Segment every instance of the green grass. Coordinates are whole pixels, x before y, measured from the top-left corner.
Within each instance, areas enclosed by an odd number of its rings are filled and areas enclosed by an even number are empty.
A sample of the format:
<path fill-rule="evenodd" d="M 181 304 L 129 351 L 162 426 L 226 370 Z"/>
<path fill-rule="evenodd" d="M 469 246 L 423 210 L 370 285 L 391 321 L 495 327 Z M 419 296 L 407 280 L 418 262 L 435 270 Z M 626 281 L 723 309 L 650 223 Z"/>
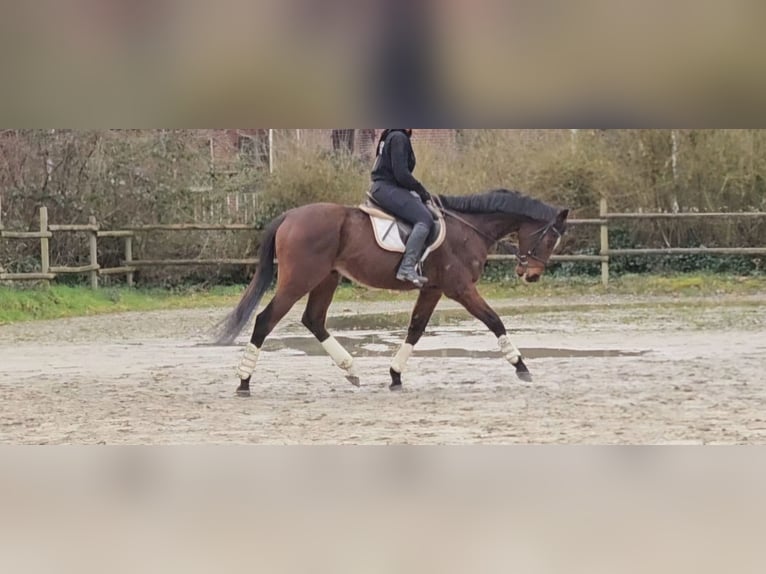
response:
<path fill-rule="evenodd" d="M 48 288 L 27 288 L 23 289 L 0 287 L 0 324 L 39 319 L 51 319 L 130 311 L 144 311 L 201 307 L 225 306 L 235 302 L 243 290 L 239 287 L 217 287 L 207 291 L 196 291 L 192 289 L 177 291 L 158 289 L 107 288 L 94 291 L 84 287 L 52 286 Z"/>
<path fill-rule="evenodd" d="M 560 298 L 579 296 L 607 294 L 641 296 L 701 296 L 766 294 L 766 276 L 737 277 L 711 274 L 680 274 L 672 276 L 634 275 L 612 278 L 607 288 L 601 285 L 600 278 L 583 276 L 567 277 L 545 277 L 536 284 L 525 284 L 519 280 L 482 282 L 478 288 L 486 299 L 502 299 L 518 297 L 543 299 L 555 297 Z M 348 286 L 338 292 L 336 299 L 341 300 L 375 301 L 386 300 L 411 300 L 414 294 L 371 290 Z"/>
<path fill-rule="evenodd" d="M 0 324 L 42 319 L 51 319 L 130 311 L 142 311 L 212 307 L 234 307 L 243 291 L 245 286 L 214 287 L 206 291 L 191 287 L 183 289 L 144 289 L 106 288 L 94 291 L 84 287 L 55 286 L 23 288 L 0 287 Z M 480 290 L 487 299 L 507 299 L 517 297 L 546 299 L 609 294 L 641 296 L 702 296 L 766 294 L 766 276 L 736 277 L 720 275 L 693 274 L 672 276 L 626 276 L 613 279 L 605 289 L 597 278 L 585 277 L 546 277 L 536 285 L 527 285 L 515 280 L 508 282 L 488 282 L 480 284 Z M 416 293 L 372 290 L 344 284 L 336 293 L 336 301 L 413 301 Z"/>

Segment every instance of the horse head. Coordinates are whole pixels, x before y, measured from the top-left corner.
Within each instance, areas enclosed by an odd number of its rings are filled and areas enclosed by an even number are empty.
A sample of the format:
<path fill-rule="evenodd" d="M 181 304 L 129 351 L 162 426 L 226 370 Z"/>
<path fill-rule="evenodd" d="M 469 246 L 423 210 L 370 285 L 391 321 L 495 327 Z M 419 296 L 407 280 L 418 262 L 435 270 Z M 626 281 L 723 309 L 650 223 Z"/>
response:
<path fill-rule="evenodd" d="M 551 256 L 559 246 L 567 227 L 568 209 L 562 209 L 553 220 L 546 222 L 529 221 L 522 224 L 519 229 L 518 263 L 516 267 L 516 273 L 527 282 L 537 282 L 544 272 Z"/>

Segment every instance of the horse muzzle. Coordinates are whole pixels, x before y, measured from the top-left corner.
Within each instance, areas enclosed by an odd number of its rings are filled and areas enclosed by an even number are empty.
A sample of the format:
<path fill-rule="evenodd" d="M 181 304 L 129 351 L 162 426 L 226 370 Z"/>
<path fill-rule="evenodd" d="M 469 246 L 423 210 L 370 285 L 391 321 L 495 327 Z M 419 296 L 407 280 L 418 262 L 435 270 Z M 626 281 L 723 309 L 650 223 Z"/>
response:
<path fill-rule="evenodd" d="M 536 267 L 527 265 L 529 264 L 519 263 L 516 267 L 516 272 L 519 277 L 526 283 L 533 283 L 537 282 L 541 277 L 544 269 L 537 269 Z"/>

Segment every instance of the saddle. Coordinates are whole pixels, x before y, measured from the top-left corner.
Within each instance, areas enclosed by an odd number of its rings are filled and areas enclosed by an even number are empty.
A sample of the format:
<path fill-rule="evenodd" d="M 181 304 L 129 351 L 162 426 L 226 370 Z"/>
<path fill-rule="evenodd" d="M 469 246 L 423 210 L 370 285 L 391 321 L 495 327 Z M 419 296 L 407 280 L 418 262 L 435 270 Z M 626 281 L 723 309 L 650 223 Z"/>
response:
<path fill-rule="evenodd" d="M 369 216 L 372 224 L 375 239 L 379 247 L 390 252 L 404 253 L 406 243 L 412 231 L 413 226 L 395 216 L 376 203 L 372 195 L 368 192 L 367 201 L 358 207 Z M 421 263 L 442 245 L 446 237 L 446 227 L 443 214 L 429 204 L 428 208 L 434 217 L 434 225 L 428 238 Z"/>

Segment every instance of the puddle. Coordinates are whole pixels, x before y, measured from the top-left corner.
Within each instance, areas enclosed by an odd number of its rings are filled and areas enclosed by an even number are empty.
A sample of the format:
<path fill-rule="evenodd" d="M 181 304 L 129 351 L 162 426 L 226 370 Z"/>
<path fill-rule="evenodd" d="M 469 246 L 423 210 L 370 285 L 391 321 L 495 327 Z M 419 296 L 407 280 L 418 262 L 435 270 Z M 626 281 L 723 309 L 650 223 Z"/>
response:
<path fill-rule="evenodd" d="M 335 339 L 355 357 L 390 357 L 395 353 L 402 341 L 402 336 L 392 336 L 390 342 L 378 335 L 367 337 L 352 337 L 337 335 Z M 520 349 L 525 356 L 531 359 L 546 358 L 583 358 L 634 357 L 646 355 L 648 351 L 625 351 L 613 349 L 581 349 L 561 348 L 521 347 Z M 296 355 L 319 356 L 326 355 L 325 351 L 313 337 L 299 337 L 286 336 L 266 340 L 263 351 L 281 351 Z M 499 351 L 495 349 L 475 349 L 455 347 L 425 348 L 419 346 L 416 351 L 417 357 L 460 358 L 499 358 Z"/>
<path fill-rule="evenodd" d="M 486 346 L 493 337 L 484 326 L 477 328 L 478 320 L 462 309 L 446 309 L 435 312 L 416 351 L 418 357 L 457 358 L 499 358 L 499 349 Z M 327 327 L 343 347 L 355 357 L 391 357 L 396 352 L 406 336 L 411 313 L 390 313 L 337 315 L 328 318 Z M 279 351 L 294 356 L 325 356 L 325 351 L 312 335 L 302 325 L 296 324 L 282 325 L 266 340 L 263 351 Z M 589 358 L 634 357 L 646 355 L 649 350 L 630 351 L 615 349 L 580 349 L 553 347 L 519 347 L 523 354 L 530 359 L 547 358 Z M 522 309 L 510 307 L 499 307 L 496 312 L 505 317 L 520 313 Z M 539 332 L 540 328 L 520 327 L 514 323 L 512 330 L 514 337 L 521 332 Z M 241 338 L 239 345 L 245 345 Z M 197 344 L 204 347 L 208 344 Z"/>
<path fill-rule="evenodd" d="M 367 330 L 406 329 L 410 321 L 411 311 L 405 312 L 379 313 L 373 314 L 353 314 L 328 317 L 327 326 L 329 331 L 340 330 L 346 330 L 350 331 Z M 436 326 L 453 326 L 476 321 L 465 309 L 446 309 L 435 311 L 429 323 L 429 328 Z M 521 313 L 522 309 L 518 307 L 499 307 L 494 310 L 501 316 L 506 317 Z M 513 329 L 520 332 L 526 329 Z"/>

